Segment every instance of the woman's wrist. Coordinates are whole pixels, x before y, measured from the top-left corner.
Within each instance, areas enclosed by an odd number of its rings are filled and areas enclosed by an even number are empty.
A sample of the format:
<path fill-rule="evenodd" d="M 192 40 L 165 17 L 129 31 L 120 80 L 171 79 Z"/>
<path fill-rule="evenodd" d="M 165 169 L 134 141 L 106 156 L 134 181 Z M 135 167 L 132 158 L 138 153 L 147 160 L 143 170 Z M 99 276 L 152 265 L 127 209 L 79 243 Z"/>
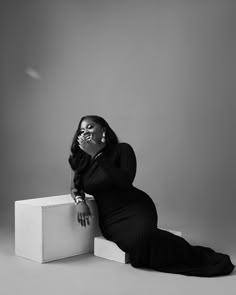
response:
<path fill-rule="evenodd" d="M 81 203 L 85 203 L 86 205 L 86 201 L 84 197 L 80 196 L 75 196 L 74 199 L 75 204 L 78 205 Z"/>
<path fill-rule="evenodd" d="M 71 191 L 70 189 L 72 197 L 76 205 L 77 205 L 83 202 L 84 203 L 86 203 L 85 194 L 82 194 L 82 191 L 81 194 L 78 194 L 78 190 L 75 188 L 71 188 Z"/>

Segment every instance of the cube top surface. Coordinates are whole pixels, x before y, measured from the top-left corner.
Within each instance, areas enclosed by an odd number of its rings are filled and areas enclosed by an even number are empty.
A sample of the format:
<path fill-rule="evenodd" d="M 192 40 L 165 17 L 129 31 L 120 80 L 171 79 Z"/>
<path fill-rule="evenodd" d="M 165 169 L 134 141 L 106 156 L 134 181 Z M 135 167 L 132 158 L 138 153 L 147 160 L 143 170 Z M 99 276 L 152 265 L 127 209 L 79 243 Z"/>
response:
<path fill-rule="evenodd" d="M 98 236 L 94 238 L 96 239 L 101 239 L 107 241 L 108 241 L 105 237 L 101 235 L 102 236 Z"/>
<path fill-rule="evenodd" d="M 64 195 L 45 197 L 31 199 L 21 200 L 15 201 L 16 205 L 18 203 L 26 204 L 27 205 L 38 206 L 42 207 L 55 206 L 69 204 L 73 204 L 74 202 L 70 194 L 66 194 L 68 195 Z M 94 198 L 90 195 L 86 195 L 86 199 L 89 200 L 93 200 Z"/>

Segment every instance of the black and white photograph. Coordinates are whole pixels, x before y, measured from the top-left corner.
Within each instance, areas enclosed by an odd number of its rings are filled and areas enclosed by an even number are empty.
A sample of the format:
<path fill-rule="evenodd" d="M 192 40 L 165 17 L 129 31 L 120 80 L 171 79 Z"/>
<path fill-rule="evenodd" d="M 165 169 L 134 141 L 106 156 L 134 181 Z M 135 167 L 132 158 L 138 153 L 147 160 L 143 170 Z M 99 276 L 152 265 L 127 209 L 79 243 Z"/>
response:
<path fill-rule="evenodd" d="M 144 295 L 236 295 L 236 49 L 236 3 L 232 0 L 18 0 L 0 0 L 0 80 L 1 140 L 0 257 L 0 295 L 22 294 L 27 295 L 71 294 L 86 295 Z"/>

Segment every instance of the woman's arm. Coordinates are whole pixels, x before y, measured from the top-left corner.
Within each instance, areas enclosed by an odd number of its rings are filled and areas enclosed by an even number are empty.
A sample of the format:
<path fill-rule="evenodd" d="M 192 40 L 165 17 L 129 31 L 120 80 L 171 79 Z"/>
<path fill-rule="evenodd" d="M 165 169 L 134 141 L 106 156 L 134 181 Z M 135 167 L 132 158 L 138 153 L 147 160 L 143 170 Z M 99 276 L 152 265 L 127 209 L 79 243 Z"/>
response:
<path fill-rule="evenodd" d="M 71 168 L 71 177 L 70 192 L 71 196 L 73 199 L 74 200 L 76 195 L 74 194 L 78 191 L 77 190 L 74 186 L 74 177 L 75 173 Z"/>
<path fill-rule="evenodd" d="M 85 198 L 82 198 L 77 195 L 77 190 L 74 186 L 74 175 L 75 173 L 72 169 L 71 175 L 71 179 L 70 192 L 72 197 L 74 201 L 76 206 L 77 216 L 77 220 L 81 225 L 85 227 L 90 224 L 90 222 L 89 218 L 92 217 L 90 209 L 87 203 L 86 202 Z"/>
<path fill-rule="evenodd" d="M 95 159 L 103 170 L 112 183 L 116 186 L 121 189 L 126 189 L 132 186 L 133 181 L 136 173 L 136 166 L 137 166 L 135 153 L 130 145 L 126 143 L 120 143 L 119 146 L 119 166 L 117 166 L 108 159 L 101 153 L 98 154 L 95 158 Z"/>
<path fill-rule="evenodd" d="M 78 204 L 83 201 L 84 202 L 86 203 L 86 200 L 84 192 L 83 194 L 79 193 L 79 191 L 74 186 L 74 179 L 75 173 L 72 169 L 71 171 L 71 181 L 70 190 L 71 196 L 75 202 L 77 204 Z"/>

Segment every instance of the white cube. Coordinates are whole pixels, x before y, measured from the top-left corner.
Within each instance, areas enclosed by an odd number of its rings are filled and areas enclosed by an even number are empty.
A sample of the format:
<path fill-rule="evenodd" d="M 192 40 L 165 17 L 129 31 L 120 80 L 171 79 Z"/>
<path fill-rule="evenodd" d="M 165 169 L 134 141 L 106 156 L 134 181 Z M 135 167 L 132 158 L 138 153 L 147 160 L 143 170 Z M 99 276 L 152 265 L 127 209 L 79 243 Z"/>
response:
<path fill-rule="evenodd" d="M 167 231 L 178 236 L 182 236 L 182 232 L 180 231 L 175 230 L 171 229 L 159 228 L 160 229 L 166 231 Z"/>
<path fill-rule="evenodd" d="M 90 219 L 90 226 L 82 227 L 77 221 L 76 210 L 74 202 L 69 194 L 68 195 L 64 195 L 16 201 L 15 204 L 15 255 L 33 260 L 42 263 L 90 252 L 93 252 L 94 248 L 94 237 L 101 234 L 98 222 L 98 215 L 95 201 L 92 196 L 87 195 L 87 202 L 94 217 Z"/>
<path fill-rule="evenodd" d="M 115 261 L 123 263 L 129 263 L 130 259 L 129 260 L 129 255 L 123 251 L 113 242 L 106 239 L 102 236 L 98 236 L 94 238 L 94 254 L 95 256 Z M 162 229 L 164 230 L 172 233 L 179 236 L 182 236 L 182 233 L 179 231 L 166 229 Z"/>
<path fill-rule="evenodd" d="M 129 255 L 121 250 L 115 243 L 106 239 L 102 236 L 100 236 L 94 238 L 94 255 L 98 257 L 104 258 L 115 261 L 123 263 L 128 263 L 129 261 Z"/>

